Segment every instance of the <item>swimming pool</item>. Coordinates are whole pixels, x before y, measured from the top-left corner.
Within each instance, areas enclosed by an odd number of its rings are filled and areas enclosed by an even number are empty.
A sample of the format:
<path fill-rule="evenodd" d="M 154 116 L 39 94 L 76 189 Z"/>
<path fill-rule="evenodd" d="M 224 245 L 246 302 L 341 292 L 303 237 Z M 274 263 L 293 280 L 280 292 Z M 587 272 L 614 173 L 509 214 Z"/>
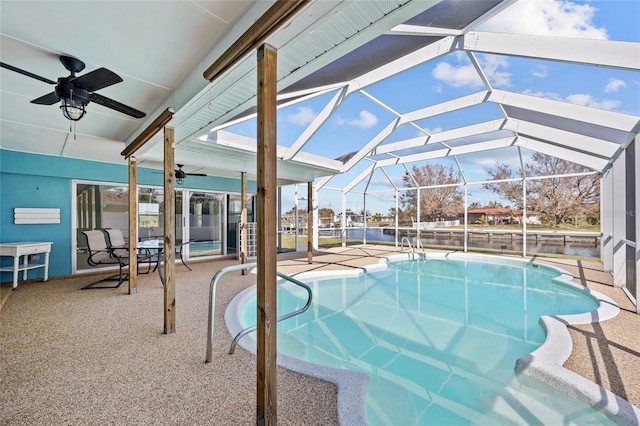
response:
<path fill-rule="evenodd" d="M 304 274 L 296 276 L 313 287 L 314 299 L 311 308 L 304 314 L 278 323 L 279 360 L 290 368 L 339 382 L 339 411 L 343 424 L 532 424 L 606 424 L 612 422 L 607 416 L 560 391 L 525 374 L 516 374 L 513 367 L 519 362 L 519 371 L 548 372 L 526 356 L 541 350 L 543 359 L 549 325 L 540 325 L 539 318 L 545 315 L 585 322 L 581 315 L 596 310 L 604 296 L 586 293 L 583 289 L 568 283 L 570 276 L 556 269 L 523 262 L 509 262 L 493 257 L 441 256 L 415 261 L 402 256 L 361 273 Z M 236 318 L 238 326 L 255 325 L 255 295 L 250 290 L 233 300 L 227 311 L 228 325 Z M 306 291 L 283 283 L 278 290 L 279 314 L 299 308 L 306 302 Z M 599 313 L 601 320 L 618 312 Z"/>

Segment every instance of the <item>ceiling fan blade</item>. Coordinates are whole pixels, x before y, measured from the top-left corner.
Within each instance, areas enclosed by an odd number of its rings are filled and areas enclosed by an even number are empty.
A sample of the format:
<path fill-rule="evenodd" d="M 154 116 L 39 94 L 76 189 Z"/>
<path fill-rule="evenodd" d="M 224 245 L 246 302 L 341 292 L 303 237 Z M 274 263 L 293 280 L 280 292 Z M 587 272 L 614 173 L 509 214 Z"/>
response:
<path fill-rule="evenodd" d="M 99 68 L 95 70 L 78 77 L 73 80 L 73 84 L 89 92 L 93 92 L 95 91 L 123 81 L 122 78 L 112 71 L 105 68 Z"/>
<path fill-rule="evenodd" d="M 46 105 L 52 105 L 60 101 L 57 95 L 53 92 L 52 92 L 45 95 L 31 101 L 30 102 L 35 104 Z"/>
<path fill-rule="evenodd" d="M 1 62 L 0 63 L 0 67 L 16 72 L 21 74 L 41 81 L 50 84 L 57 84 L 57 82 L 51 80 L 21 69 L 5 63 Z"/>
<path fill-rule="evenodd" d="M 142 118 L 146 116 L 146 114 L 129 106 L 125 105 L 121 103 L 106 97 L 95 93 L 90 93 L 90 100 L 101 105 L 114 110 L 133 117 L 136 118 Z"/>
<path fill-rule="evenodd" d="M 206 174 L 200 173 L 185 173 L 186 175 L 193 176 L 207 176 Z"/>

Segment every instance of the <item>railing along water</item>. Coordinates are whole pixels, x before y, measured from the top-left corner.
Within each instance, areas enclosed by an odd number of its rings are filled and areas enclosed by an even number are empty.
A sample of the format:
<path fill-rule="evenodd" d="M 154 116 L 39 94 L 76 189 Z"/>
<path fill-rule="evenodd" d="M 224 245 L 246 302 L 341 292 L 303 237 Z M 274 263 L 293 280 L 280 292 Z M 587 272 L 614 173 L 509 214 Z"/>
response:
<path fill-rule="evenodd" d="M 208 322 L 206 357 L 205 362 L 208 363 L 212 361 L 212 354 L 215 314 L 215 296 L 217 285 L 221 277 L 227 273 L 237 271 L 252 269 L 257 267 L 257 263 L 248 263 L 228 266 L 218 271 L 211 280 L 209 299 Z M 311 303 L 312 295 L 311 288 L 305 284 L 280 272 L 275 272 L 278 276 L 284 279 L 302 287 L 308 292 L 308 300 L 304 307 L 300 309 L 284 315 L 276 319 L 279 321 L 289 318 L 304 312 L 308 309 Z M 245 335 L 254 330 L 249 330 L 255 326 L 242 330 L 234 339 L 229 353 L 233 353 L 238 340 Z"/>

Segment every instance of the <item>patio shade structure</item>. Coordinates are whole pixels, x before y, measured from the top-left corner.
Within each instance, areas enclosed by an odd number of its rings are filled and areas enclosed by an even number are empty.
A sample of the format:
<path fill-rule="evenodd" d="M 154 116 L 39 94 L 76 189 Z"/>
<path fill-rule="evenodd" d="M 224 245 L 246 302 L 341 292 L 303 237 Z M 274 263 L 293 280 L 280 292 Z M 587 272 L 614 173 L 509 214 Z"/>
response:
<path fill-rule="evenodd" d="M 515 5 L 515 0 L 442 0 L 326 1 L 297 1 L 286 23 L 270 28 L 236 52 L 233 61 L 217 69 L 215 62 L 244 35 L 233 28 L 203 56 L 184 59 L 189 68 L 166 58 L 150 67 L 156 72 L 176 68 L 172 82 L 181 81 L 168 93 L 136 94 L 131 97 L 157 100 L 145 111 L 147 119 L 138 123 L 124 122 L 119 142 L 125 141 L 124 155 L 136 154 L 131 166 L 131 193 L 135 191 L 136 167 L 165 169 L 165 238 L 174 239 L 174 186 L 170 175 L 176 162 L 207 174 L 258 182 L 258 217 L 264 220 L 259 247 L 268 260 L 261 265 L 259 281 L 270 282 L 264 288 L 271 293 L 275 276 L 275 254 L 268 251 L 275 246 L 275 186 L 306 183 L 316 202 L 308 196 L 308 211 L 317 208 L 318 191 L 334 189 L 341 192 L 344 229 L 346 194 L 360 192 L 366 212 L 367 198 L 380 176 L 397 200 L 399 191 L 419 188 L 398 186 L 402 177 L 413 165 L 445 160 L 459 168 L 462 186 L 483 184 L 460 166 L 467 156 L 498 158 L 504 153 L 515 156 L 522 169 L 531 153 L 538 152 L 574 163 L 601 177 L 602 261 L 618 286 L 626 287 L 630 298 L 638 301 L 640 218 L 625 212 L 637 212 L 640 157 L 636 151 L 640 121 L 639 114 L 575 104 L 559 96 L 512 90 L 498 71 L 506 61 L 567 65 L 578 82 L 581 69 L 600 69 L 602 74 L 621 73 L 640 81 L 640 42 L 633 41 L 489 32 L 491 20 Z M 267 356 L 257 361 L 265 382 L 259 384 L 258 420 L 268 424 L 275 423 L 275 326 L 265 332 L 269 340 L 260 342 Z M 444 75 L 463 69 L 471 83 L 465 90 L 449 90 L 447 100 L 434 103 L 425 88 L 436 71 L 444 69 Z M 356 135 L 343 135 L 332 128 L 343 108 L 357 104 L 360 111 L 375 111 L 376 123 Z M 256 3 L 234 2 L 242 19 L 231 14 L 225 23 L 238 22 L 238 28 L 247 29 L 272 6 L 286 6 L 286 1 Z M 277 121 L 311 104 L 314 112 L 297 133 L 275 137 Z M 165 333 L 173 332 L 175 318 L 172 269 L 165 269 Z M 259 319 L 263 330 L 276 311 L 271 294 L 258 296 L 267 316 Z M 153 124 L 153 120 L 172 107 L 171 124 L 161 132 Z M 210 24 L 208 12 L 200 25 L 182 22 L 195 39 Z M 3 131 L 17 129 L 27 114 L 2 120 Z M 254 48 L 269 45 L 267 64 L 256 59 Z M 542 179 L 551 177 L 520 175 L 525 206 L 528 179 Z M 171 242 L 164 267 L 173 268 L 175 253 Z M 77 149 L 67 136 L 59 156 Z M 142 147 L 135 139 L 141 129 L 151 129 Z M 444 127 L 438 123 L 445 118 L 461 117 L 457 125 Z M 9 54 L 19 35 L 6 35 Z M 7 2 L 3 9 L 20 10 L 20 2 Z M 206 2 L 186 2 L 197 9 L 206 9 Z M 458 69 L 442 61 L 453 58 L 461 65 Z M 163 31 L 169 32 L 174 22 L 166 18 Z M 144 8 L 144 2 L 130 2 L 130 8 Z M 81 7 L 98 7 L 100 2 L 88 2 Z M 115 118 L 100 127 L 114 128 Z M 30 134 L 15 139 L 26 144 Z M 145 63 L 136 56 L 130 63 Z M 407 88 L 398 81 L 413 81 Z M 359 118 L 365 121 L 374 115 L 370 113 Z M 638 86 L 626 89 L 640 93 Z M 136 35 L 145 31 L 136 27 Z"/>
<path fill-rule="evenodd" d="M 515 153 L 522 166 L 533 151 L 573 162 L 602 177 L 603 192 L 619 179 L 624 179 L 624 185 L 613 185 L 615 191 L 635 194 L 638 178 L 629 174 L 635 156 L 633 146 L 640 129 L 640 116 L 572 103 L 557 97 L 512 91 L 498 79 L 491 65 L 506 58 L 515 61 L 534 60 L 575 67 L 577 73 L 586 67 L 627 73 L 637 77 L 640 66 L 640 46 L 638 42 L 490 32 L 482 29 L 491 19 L 515 3 L 511 1 L 474 2 L 449 0 L 435 1 L 353 2 L 311 2 L 285 27 L 271 34 L 266 41 L 278 50 L 277 105 L 284 112 L 313 101 L 318 111 L 308 125 L 294 137 L 277 139 L 278 185 L 314 182 L 315 192 L 331 188 L 345 193 L 369 190 L 374 174 L 388 179 L 389 191 L 398 191 L 398 175 L 408 170 L 408 166 L 446 158 L 459 166 L 462 156 L 498 156 L 503 152 Z M 247 55 L 174 114 L 176 157 L 188 164 L 215 169 L 218 175 L 238 176 L 240 171 L 248 171 L 248 179 L 255 179 L 256 137 L 236 129 L 256 119 L 256 64 L 253 57 Z M 422 104 L 395 94 L 390 98 L 379 89 L 380 85 L 432 65 L 453 54 L 473 72 L 477 88 L 443 102 L 430 104 L 426 92 Z M 357 142 L 341 140 L 339 134 L 332 135 L 330 128 L 342 106 L 355 101 L 381 112 L 377 134 Z M 432 128 L 439 118 L 466 112 L 481 118 L 445 129 Z M 160 159 L 157 142 L 138 155 L 149 166 Z M 637 250 L 630 222 L 622 232 L 628 250 Z M 605 267 L 622 271 L 626 267 L 613 265 L 614 251 L 606 249 L 602 256 Z M 480 183 L 460 170 L 464 186 Z M 614 219 L 603 214 L 603 230 L 608 233 Z M 526 201 L 526 180 L 539 177 L 521 176 Z M 614 164 L 628 164 L 624 172 L 615 170 Z M 629 209 L 638 201 L 627 199 Z"/>

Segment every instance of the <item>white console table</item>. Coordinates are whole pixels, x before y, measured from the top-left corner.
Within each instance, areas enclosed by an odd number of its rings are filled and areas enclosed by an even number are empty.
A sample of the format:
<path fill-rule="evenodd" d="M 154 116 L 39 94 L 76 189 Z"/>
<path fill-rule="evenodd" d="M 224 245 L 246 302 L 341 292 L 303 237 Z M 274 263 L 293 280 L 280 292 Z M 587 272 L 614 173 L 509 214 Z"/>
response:
<path fill-rule="evenodd" d="M 0 256 L 13 256 L 13 266 L 1 267 L 0 271 L 9 271 L 13 272 L 13 281 L 12 285 L 14 289 L 18 287 L 18 272 L 23 271 L 23 280 L 27 280 L 27 271 L 31 269 L 44 268 L 44 281 L 48 281 L 49 252 L 50 253 L 52 242 L 14 242 L 10 243 L 0 243 Z M 44 254 L 44 263 L 29 263 L 29 255 Z M 25 256 L 21 265 L 20 263 L 20 256 Z"/>

